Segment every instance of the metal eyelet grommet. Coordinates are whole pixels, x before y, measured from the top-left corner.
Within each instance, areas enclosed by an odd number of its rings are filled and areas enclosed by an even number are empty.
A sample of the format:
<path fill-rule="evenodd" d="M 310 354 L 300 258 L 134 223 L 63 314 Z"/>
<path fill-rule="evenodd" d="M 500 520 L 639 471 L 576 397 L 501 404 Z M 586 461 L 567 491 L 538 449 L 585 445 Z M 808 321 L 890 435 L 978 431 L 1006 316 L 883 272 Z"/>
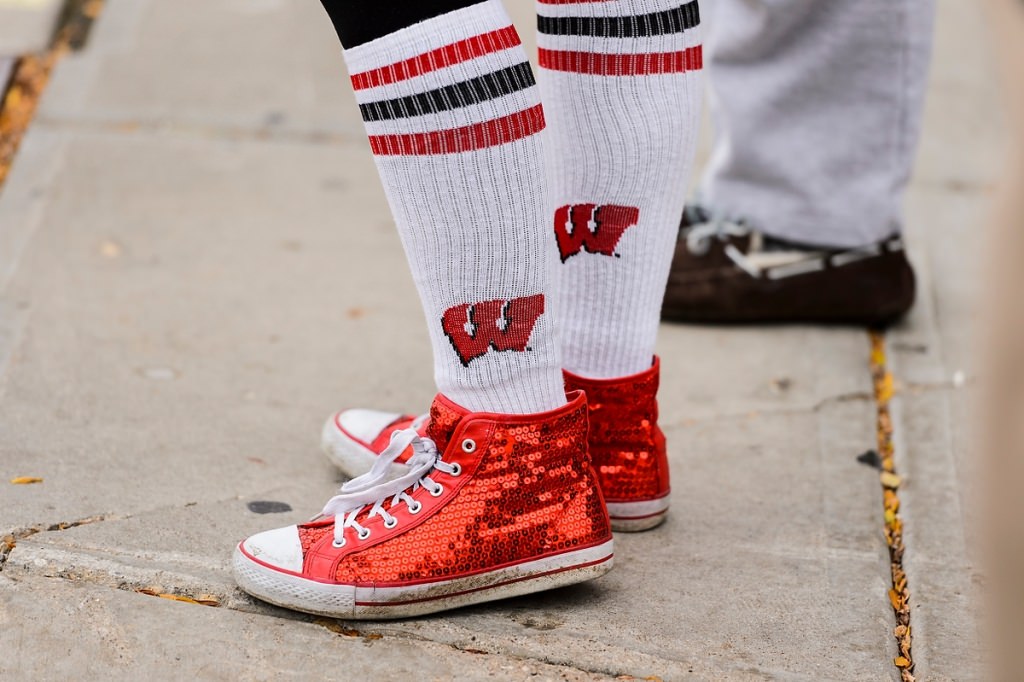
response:
<path fill-rule="evenodd" d="M 343 537 L 340 543 L 336 540 L 332 541 L 332 547 L 336 548 L 337 549 L 344 547 L 346 543 L 346 541 Z"/>
<path fill-rule="evenodd" d="M 383 526 L 388 529 L 394 529 L 398 524 L 397 518 L 392 517 L 391 519 L 384 521 Z"/>
<path fill-rule="evenodd" d="M 419 513 L 422 508 L 422 503 L 415 501 L 414 504 L 408 505 L 408 509 L 409 513 L 414 515 Z"/>
<path fill-rule="evenodd" d="M 432 497 L 440 497 L 444 493 L 444 489 L 442 485 L 438 484 L 437 487 L 430 490 L 429 493 Z"/>
<path fill-rule="evenodd" d="M 472 439 L 468 438 L 463 441 L 461 446 L 464 452 L 469 453 L 473 453 L 477 448 L 477 443 Z"/>
<path fill-rule="evenodd" d="M 456 477 L 460 476 L 462 472 L 462 468 L 460 464 L 456 463 L 452 463 L 452 470 L 450 473 L 451 476 Z"/>
<path fill-rule="evenodd" d="M 360 540 L 365 540 L 369 538 L 372 532 L 368 529 L 364 529 L 359 531 L 358 536 Z"/>

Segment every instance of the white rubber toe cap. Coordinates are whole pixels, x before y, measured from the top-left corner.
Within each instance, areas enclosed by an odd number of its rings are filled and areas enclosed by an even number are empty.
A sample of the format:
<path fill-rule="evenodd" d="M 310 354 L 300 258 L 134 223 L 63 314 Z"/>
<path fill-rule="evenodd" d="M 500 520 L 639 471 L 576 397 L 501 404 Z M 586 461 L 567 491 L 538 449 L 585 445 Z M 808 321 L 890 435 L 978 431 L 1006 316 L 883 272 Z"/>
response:
<path fill-rule="evenodd" d="M 382 431 L 402 416 L 401 414 L 365 409 L 350 409 L 337 414 L 336 420 L 339 426 L 352 437 L 369 444 L 378 437 Z"/>
<path fill-rule="evenodd" d="M 241 544 L 245 551 L 254 558 L 271 566 L 296 573 L 301 573 L 303 565 L 303 555 L 297 527 L 295 525 L 259 533 L 248 538 Z"/>

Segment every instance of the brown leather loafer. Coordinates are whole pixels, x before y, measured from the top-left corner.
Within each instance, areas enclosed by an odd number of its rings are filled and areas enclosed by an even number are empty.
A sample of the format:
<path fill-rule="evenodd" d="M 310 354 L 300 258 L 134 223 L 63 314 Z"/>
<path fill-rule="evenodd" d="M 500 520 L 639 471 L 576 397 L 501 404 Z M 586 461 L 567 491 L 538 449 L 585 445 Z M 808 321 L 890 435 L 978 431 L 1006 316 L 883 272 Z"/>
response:
<path fill-rule="evenodd" d="M 915 275 L 898 236 L 868 246 L 851 249 L 835 249 L 808 247 L 770 238 L 737 221 L 713 221 L 705 209 L 689 206 L 683 219 L 662 310 L 662 318 L 667 321 L 729 323 L 824 323 L 885 327 L 902 317 L 912 307 L 915 296 Z"/>

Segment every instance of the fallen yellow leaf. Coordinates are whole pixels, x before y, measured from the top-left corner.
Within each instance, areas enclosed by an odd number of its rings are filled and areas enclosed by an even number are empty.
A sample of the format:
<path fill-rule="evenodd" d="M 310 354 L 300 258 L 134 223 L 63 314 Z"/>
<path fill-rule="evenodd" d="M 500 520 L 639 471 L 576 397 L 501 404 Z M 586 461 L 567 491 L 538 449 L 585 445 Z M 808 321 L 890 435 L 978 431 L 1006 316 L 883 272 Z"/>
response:
<path fill-rule="evenodd" d="M 357 630 L 344 627 L 342 624 L 335 620 L 319 618 L 313 621 L 314 623 L 323 627 L 337 634 L 350 637 L 356 637 L 361 636 L 361 633 Z"/>
<path fill-rule="evenodd" d="M 90 0 L 82 9 L 83 15 L 90 19 L 96 19 L 98 16 L 103 4 L 102 0 Z"/>
<path fill-rule="evenodd" d="M 902 656 L 899 656 L 894 659 L 894 663 L 897 667 L 902 668 L 907 668 L 910 666 L 910 662 L 907 658 Z"/>
<path fill-rule="evenodd" d="M 171 600 L 181 602 L 193 604 L 201 604 L 197 600 L 184 596 L 166 593 L 162 593 L 155 595 L 163 599 Z"/>
<path fill-rule="evenodd" d="M 894 394 L 894 382 L 893 375 L 887 372 L 877 384 L 876 395 L 878 402 L 883 403 L 888 403 Z"/>
<path fill-rule="evenodd" d="M 887 471 L 883 471 L 880 475 L 880 481 L 885 488 L 896 489 L 901 485 L 901 478 L 897 475 Z"/>
<path fill-rule="evenodd" d="M 219 599 L 214 595 L 202 595 L 196 598 L 193 598 L 181 595 L 161 592 L 158 588 L 139 588 L 136 591 L 142 594 L 158 597 L 164 599 L 186 603 L 216 607 L 220 605 Z"/>
<path fill-rule="evenodd" d="M 10 480 L 11 484 L 19 485 L 38 484 L 43 482 L 43 479 L 38 477 L 17 477 Z"/>
<path fill-rule="evenodd" d="M 22 103 L 22 93 L 21 89 L 17 87 L 10 88 L 10 90 L 6 99 L 5 106 L 12 108 L 18 108 Z"/>

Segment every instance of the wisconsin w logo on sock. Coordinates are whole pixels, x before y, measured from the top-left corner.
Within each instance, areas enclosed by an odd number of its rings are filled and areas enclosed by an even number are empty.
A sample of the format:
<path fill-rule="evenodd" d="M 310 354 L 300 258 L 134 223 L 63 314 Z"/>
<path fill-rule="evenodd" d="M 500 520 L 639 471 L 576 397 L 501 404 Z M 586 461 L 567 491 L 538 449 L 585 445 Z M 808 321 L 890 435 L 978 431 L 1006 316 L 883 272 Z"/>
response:
<path fill-rule="evenodd" d="M 446 311 L 442 318 L 442 329 L 451 342 L 463 365 L 468 367 L 471 361 L 484 355 L 491 349 L 501 352 L 508 351 L 525 352 L 537 320 L 545 310 L 545 299 L 543 294 L 509 300 L 495 300 L 454 306 Z"/>
<path fill-rule="evenodd" d="M 555 233 L 562 262 L 586 249 L 588 253 L 610 256 L 615 256 L 615 249 L 627 229 L 638 224 L 640 212 L 638 208 L 614 205 L 577 204 L 562 207 L 557 210 L 555 216 Z"/>

